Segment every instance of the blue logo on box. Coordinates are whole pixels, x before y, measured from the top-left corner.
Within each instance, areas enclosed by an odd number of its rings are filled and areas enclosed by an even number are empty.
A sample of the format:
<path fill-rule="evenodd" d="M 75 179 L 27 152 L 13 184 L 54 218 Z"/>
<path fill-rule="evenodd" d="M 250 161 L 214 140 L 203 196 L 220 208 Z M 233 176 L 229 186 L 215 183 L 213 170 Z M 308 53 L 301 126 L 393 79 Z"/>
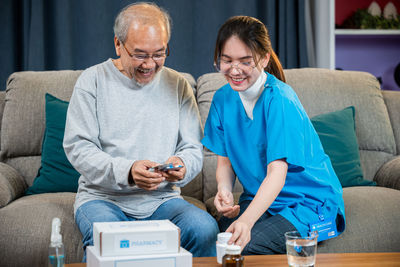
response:
<path fill-rule="evenodd" d="M 129 240 L 121 240 L 120 243 L 120 248 L 129 248 Z"/>

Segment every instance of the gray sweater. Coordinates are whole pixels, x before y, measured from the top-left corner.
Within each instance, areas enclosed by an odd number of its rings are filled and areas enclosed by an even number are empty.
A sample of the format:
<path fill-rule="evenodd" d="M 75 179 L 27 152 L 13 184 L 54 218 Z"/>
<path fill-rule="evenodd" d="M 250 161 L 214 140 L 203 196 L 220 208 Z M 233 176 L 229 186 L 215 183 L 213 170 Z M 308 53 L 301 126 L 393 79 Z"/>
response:
<path fill-rule="evenodd" d="M 74 207 L 74 211 L 85 202 L 92 200 L 106 200 L 115 204 L 128 214 L 137 218 L 144 218 L 149 216 L 164 202 L 170 199 L 180 197 L 180 188 L 191 181 L 201 170 L 202 162 L 202 146 L 200 142 L 202 132 L 199 114 L 191 86 L 180 74 L 171 69 L 164 67 L 158 72 L 153 81 L 143 86 L 138 85 L 119 71 L 110 59 L 105 62 L 86 69 L 78 79 L 73 92 L 68 109 L 64 140 L 64 149 L 69 160 L 76 170 L 80 173 L 79 186 Z M 173 183 L 164 181 L 156 191 L 148 191 L 128 184 L 128 177 L 132 164 L 137 160 L 148 160 L 163 163 L 172 155 L 180 156 L 186 168 L 186 174 L 183 180 Z"/>

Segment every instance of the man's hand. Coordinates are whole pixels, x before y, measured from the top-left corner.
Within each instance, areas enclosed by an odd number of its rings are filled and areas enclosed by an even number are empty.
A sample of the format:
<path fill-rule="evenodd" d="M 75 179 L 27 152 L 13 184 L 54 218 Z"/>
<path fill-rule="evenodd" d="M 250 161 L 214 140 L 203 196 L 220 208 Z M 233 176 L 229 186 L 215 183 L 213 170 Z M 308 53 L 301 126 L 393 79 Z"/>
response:
<path fill-rule="evenodd" d="M 175 182 L 179 181 L 183 179 L 186 173 L 186 169 L 182 161 L 179 157 L 175 156 L 173 156 L 169 158 L 168 159 L 165 163 L 172 163 L 174 166 L 179 165 L 184 166 L 178 170 L 170 170 L 166 172 L 161 172 L 161 174 L 165 177 L 166 181 L 171 182 Z"/>
<path fill-rule="evenodd" d="M 251 239 L 251 233 L 252 225 L 250 225 L 244 221 L 239 220 L 242 218 L 239 218 L 239 219 L 235 221 L 230 225 L 226 231 L 227 232 L 231 232 L 232 236 L 228 242 L 229 245 L 234 244 L 240 246 L 242 250 L 247 244 Z"/>
<path fill-rule="evenodd" d="M 240 211 L 240 206 L 238 205 L 234 205 L 234 200 L 232 192 L 224 188 L 220 189 L 219 189 L 216 195 L 214 200 L 214 204 L 218 212 L 222 214 L 224 216 L 228 218 L 232 218 L 237 217 Z"/>
<path fill-rule="evenodd" d="M 161 182 L 163 182 L 165 179 L 161 173 L 154 172 L 150 172 L 148 169 L 152 167 L 154 167 L 158 165 L 157 163 L 149 161 L 150 160 L 138 160 L 140 161 L 135 161 L 131 168 L 131 174 L 134 181 L 136 185 L 140 188 L 147 190 L 156 190 Z"/>

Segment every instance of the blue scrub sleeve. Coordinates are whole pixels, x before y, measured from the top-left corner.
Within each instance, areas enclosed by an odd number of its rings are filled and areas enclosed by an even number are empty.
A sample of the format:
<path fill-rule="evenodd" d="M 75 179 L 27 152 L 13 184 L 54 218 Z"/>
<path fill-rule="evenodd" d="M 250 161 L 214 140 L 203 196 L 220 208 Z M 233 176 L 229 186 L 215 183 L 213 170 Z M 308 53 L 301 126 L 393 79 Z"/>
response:
<path fill-rule="evenodd" d="M 288 171 L 296 172 L 303 171 L 306 162 L 304 150 L 306 149 L 310 149 L 310 136 L 308 130 L 310 121 L 300 102 L 294 92 L 291 94 L 283 94 L 278 92 L 272 99 L 269 104 L 266 127 L 267 127 L 267 164 L 275 160 L 282 159 L 286 159 L 288 166 Z"/>
<path fill-rule="evenodd" d="M 220 115 L 215 105 L 213 100 L 211 104 L 207 120 L 205 126 L 204 133 L 204 137 L 201 141 L 203 145 L 216 154 L 222 156 L 227 157 L 225 146 L 224 131 Z"/>

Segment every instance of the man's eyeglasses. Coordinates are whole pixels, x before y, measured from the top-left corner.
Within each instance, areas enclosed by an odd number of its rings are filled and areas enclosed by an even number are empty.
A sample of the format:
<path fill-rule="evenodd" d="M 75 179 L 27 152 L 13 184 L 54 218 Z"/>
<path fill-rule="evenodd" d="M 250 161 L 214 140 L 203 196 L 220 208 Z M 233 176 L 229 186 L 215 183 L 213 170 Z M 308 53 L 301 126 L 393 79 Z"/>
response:
<path fill-rule="evenodd" d="M 121 42 L 125 50 L 129 56 L 133 59 L 137 61 L 144 61 L 150 58 L 154 61 L 157 62 L 159 62 L 163 60 L 168 56 L 169 56 L 169 47 L 167 43 L 167 47 L 166 52 L 158 52 L 154 54 L 131 54 L 125 46 L 125 44 Z"/>
<path fill-rule="evenodd" d="M 256 65 L 253 60 L 249 61 L 245 61 L 234 64 L 229 60 L 227 60 L 219 58 L 214 64 L 215 69 L 219 72 L 225 74 L 230 72 L 232 68 L 234 68 L 243 73 L 251 73 L 252 71 L 256 66 Z"/>

